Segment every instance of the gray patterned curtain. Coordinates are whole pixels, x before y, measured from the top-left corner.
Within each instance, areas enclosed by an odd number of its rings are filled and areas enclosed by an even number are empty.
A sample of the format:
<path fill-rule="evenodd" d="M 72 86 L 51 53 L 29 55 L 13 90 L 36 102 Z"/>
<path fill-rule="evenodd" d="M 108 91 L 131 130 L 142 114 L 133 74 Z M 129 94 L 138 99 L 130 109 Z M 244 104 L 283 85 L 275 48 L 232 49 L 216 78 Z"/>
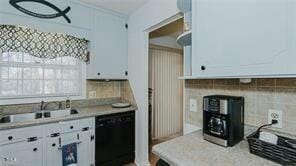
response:
<path fill-rule="evenodd" d="M 50 58 L 50 59 L 58 57 L 69 56 L 85 61 L 88 61 L 88 41 L 84 39 L 77 38 L 69 35 L 54 33 L 49 33 L 41 32 L 37 30 L 24 27 L 15 26 L 11 25 L 0 25 L 0 52 L 21 52 L 30 54 L 33 56 L 41 58 Z"/>

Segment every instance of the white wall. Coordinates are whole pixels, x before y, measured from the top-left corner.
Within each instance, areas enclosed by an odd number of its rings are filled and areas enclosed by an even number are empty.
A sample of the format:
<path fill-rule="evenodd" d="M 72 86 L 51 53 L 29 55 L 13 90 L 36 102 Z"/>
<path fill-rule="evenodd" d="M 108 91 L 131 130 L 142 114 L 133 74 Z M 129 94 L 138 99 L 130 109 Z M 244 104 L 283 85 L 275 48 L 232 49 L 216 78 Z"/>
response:
<path fill-rule="evenodd" d="M 183 49 L 183 47 L 182 47 L 176 42 L 176 38 L 169 36 L 162 36 L 164 37 L 160 37 L 152 38 L 149 40 L 150 44 L 162 46 L 172 48 L 179 49 Z"/>
<path fill-rule="evenodd" d="M 129 19 L 128 52 L 129 56 L 128 62 L 129 72 L 129 77 L 130 81 L 136 101 L 138 105 L 139 109 L 136 114 L 136 163 L 139 165 L 149 165 L 148 156 L 148 42 L 148 35 L 145 31 L 151 27 L 158 24 L 163 21 L 177 14 L 178 13 L 177 4 L 177 0 L 151 0 L 147 2 L 140 8 L 131 15 Z"/>
<path fill-rule="evenodd" d="M 0 0 L 0 24 L 17 25 L 24 26 L 37 29 L 41 31 L 49 32 L 62 33 L 68 34 L 76 37 L 85 38 L 92 41 L 92 31 L 97 29 L 92 21 L 95 17 L 94 13 L 106 13 L 118 16 L 126 19 L 126 15 L 120 15 L 112 11 L 107 10 L 91 6 L 81 2 L 77 0 L 46 0 L 49 2 L 57 6 L 62 10 L 66 9 L 69 5 L 72 9 L 66 14 L 72 21 L 69 25 L 63 17 L 51 19 L 42 19 L 30 16 L 21 12 L 9 4 L 9 0 Z M 45 6 L 38 3 L 30 2 L 21 2 L 17 4 L 31 11 L 42 14 L 51 13 L 56 13 L 56 11 L 50 8 Z"/>

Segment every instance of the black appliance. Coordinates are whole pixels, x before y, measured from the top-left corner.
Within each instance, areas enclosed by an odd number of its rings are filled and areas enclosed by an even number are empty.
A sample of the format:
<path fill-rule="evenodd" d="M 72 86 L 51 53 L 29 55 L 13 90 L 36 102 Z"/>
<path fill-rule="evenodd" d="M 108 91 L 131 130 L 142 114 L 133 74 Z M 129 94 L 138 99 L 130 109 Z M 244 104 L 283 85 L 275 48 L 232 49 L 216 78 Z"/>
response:
<path fill-rule="evenodd" d="M 133 110 L 132 112 L 122 113 L 97 117 L 96 118 L 96 150 L 95 154 L 96 158 L 96 165 L 101 166 L 120 166 L 129 163 L 134 162 L 135 156 L 135 113 Z"/>
<path fill-rule="evenodd" d="M 168 163 L 161 159 L 159 159 L 156 164 L 156 166 L 170 166 Z"/>
<path fill-rule="evenodd" d="M 227 147 L 228 146 L 232 146 L 244 139 L 244 98 L 242 97 L 231 96 L 217 95 L 213 95 L 211 96 L 205 96 L 203 99 L 203 135 L 205 140 Z"/>

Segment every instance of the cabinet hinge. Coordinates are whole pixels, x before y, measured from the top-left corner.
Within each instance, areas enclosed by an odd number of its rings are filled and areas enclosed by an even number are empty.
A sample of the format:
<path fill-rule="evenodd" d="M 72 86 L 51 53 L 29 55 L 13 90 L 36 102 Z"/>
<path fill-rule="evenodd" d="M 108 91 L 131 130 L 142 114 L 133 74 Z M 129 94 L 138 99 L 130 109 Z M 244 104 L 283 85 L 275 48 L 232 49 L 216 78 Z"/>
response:
<path fill-rule="evenodd" d="M 38 140 L 38 138 L 36 137 L 30 137 L 32 138 L 28 138 L 27 141 L 29 142 L 33 142 Z"/>
<path fill-rule="evenodd" d="M 91 137 L 91 141 L 92 141 L 96 138 L 95 137 L 93 134 Z"/>

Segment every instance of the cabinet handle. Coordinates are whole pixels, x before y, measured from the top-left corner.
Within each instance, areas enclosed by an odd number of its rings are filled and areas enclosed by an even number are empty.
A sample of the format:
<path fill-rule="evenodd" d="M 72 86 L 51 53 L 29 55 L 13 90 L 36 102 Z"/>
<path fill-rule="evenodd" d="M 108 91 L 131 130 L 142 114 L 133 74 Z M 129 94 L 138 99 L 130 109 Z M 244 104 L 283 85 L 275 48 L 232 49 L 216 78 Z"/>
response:
<path fill-rule="evenodd" d="M 203 71 L 207 69 L 206 68 L 205 66 L 201 66 L 201 70 Z"/>
<path fill-rule="evenodd" d="M 102 73 L 98 73 L 98 76 L 102 75 L 100 74 Z"/>
<path fill-rule="evenodd" d="M 57 145 L 54 143 L 53 142 L 52 147 L 55 147 Z"/>
<path fill-rule="evenodd" d="M 73 129 L 75 127 L 71 126 L 70 125 L 70 129 Z"/>
<path fill-rule="evenodd" d="M 89 129 L 89 127 L 86 127 L 81 130 L 83 131 L 88 131 Z"/>
<path fill-rule="evenodd" d="M 34 148 L 33 151 L 35 152 L 39 149 L 36 148 Z"/>
<path fill-rule="evenodd" d="M 30 137 L 32 138 L 28 138 L 27 141 L 29 142 L 33 142 L 38 140 L 38 137 Z"/>
<path fill-rule="evenodd" d="M 11 141 L 13 138 L 12 136 L 9 136 L 8 139 L 9 140 Z"/>
<path fill-rule="evenodd" d="M 55 134 L 51 134 L 50 137 L 53 137 L 51 138 L 56 137 L 60 136 L 60 133 L 53 133 Z"/>

